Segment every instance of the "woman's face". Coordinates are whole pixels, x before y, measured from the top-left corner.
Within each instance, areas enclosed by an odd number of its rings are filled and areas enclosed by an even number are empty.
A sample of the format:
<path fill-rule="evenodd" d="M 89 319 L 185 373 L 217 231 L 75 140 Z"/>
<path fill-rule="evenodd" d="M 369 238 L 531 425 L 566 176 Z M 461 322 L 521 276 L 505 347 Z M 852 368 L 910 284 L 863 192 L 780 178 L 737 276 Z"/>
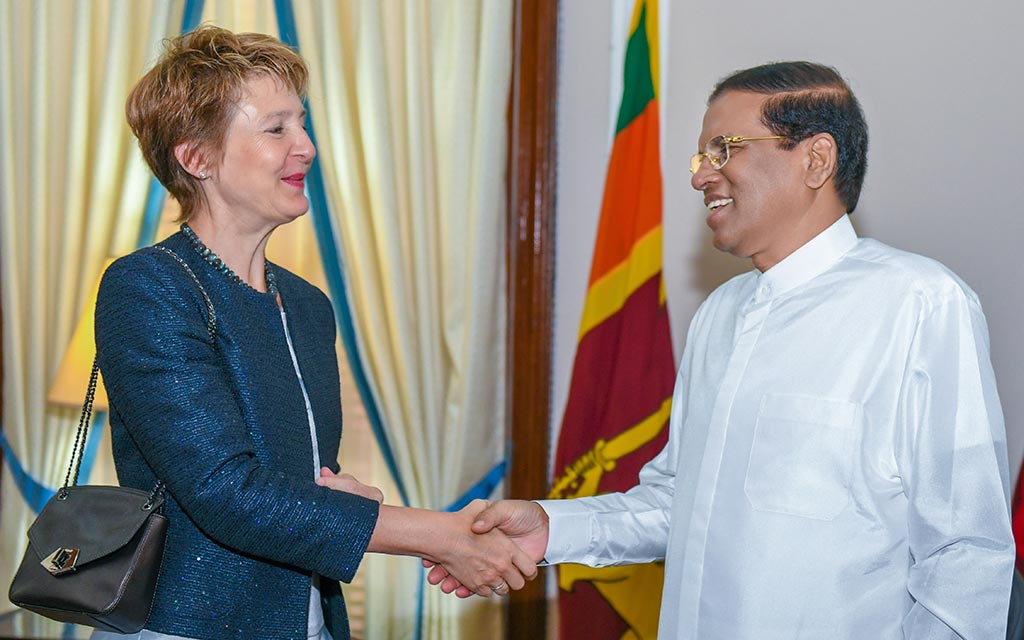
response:
<path fill-rule="evenodd" d="M 316 152 L 304 126 L 306 113 L 299 96 L 272 77 L 260 76 L 246 81 L 238 108 L 227 129 L 222 160 L 204 183 L 211 212 L 228 215 L 253 228 L 260 228 L 268 224 L 274 226 L 291 221 L 308 211 L 309 203 L 304 192 L 305 178 Z"/>

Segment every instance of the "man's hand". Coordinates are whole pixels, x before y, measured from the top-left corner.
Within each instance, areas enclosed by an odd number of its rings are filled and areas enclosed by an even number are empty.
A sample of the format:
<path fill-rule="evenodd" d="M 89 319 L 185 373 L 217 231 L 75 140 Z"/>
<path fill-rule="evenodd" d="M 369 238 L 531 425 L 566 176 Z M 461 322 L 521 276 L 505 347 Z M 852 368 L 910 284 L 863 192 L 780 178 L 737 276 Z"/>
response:
<path fill-rule="evenodd" d="M 443 515 L 459 523 L 455 535 L 451 535 L 445 544 L 443 553 L 424 561 L 444 568 L 445 577 L 458 585 L 467 598 L 472 592 L 488 598 L 491 594 L 506 595 L 512 590 L 518 590 L 537 575 L 536 561 L 521 549 L 517 543 L 501 531 L 492 527 L 484 529 L 481 524 L 479 533 L 473 530 L 479 524 L 480 515 L 489 507 L 487 501 L 475 500 L 460 511 Z"/>
<path fill-rule="evenodd" d="M 502 500 L 492 503 L 476 516 L 471 529 L 475 534 L 487 534 L 496 528 L 514 541 L 533 562 L 539 562 L 544 556 L 548 541 L 548 515 L 537 503 L 520 500 Z M 460 599 L 472 595 L 473 591 L 464 586 L 442 565 L 423 560 L 424 566 L 431 569 L 427 577 L 429 584 L 438 585 L 444 593 L 455 593 Z"/>
<path fill-rule="evenodd" d="M 383 496 L 382 492 L 379 488 L 361 483 L 354 477 L 348 473 L 335 474 L 327 467 L 320 468 L 320 477 L 315 480 L 317 485 L 326 487 L 334 490 L 341 491 L 361 496 L 375 501 L 379 503 L 383 503 Z"/>
<path fill-rule="evenodd" d="M 505 595 L 511 590 L 520 589 L 537 574 L 536 564 L 517 543 L 496 529 L 478 535 L 470 529 L 489 504 L 483 500 L 475 500 L 458 512 L 443 512 L 382 504 L 367 549 L 372 552 L 420 557 L 442 566 L 457 580 L 469 590 L 482 596 Z"/>

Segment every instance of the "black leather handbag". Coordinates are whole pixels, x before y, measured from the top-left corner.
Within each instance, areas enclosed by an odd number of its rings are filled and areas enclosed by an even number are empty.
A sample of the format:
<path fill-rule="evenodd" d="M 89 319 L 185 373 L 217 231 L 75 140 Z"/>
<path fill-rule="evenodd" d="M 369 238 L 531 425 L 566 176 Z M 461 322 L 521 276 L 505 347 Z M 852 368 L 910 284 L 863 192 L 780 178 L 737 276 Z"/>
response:
<path fill-rule="evenodd" d="M 28 531 L 29 544 L 9 591 L 9 598 L 15 605 L 57 621 L 85 625 L 108 631 L 133 634 L 144 627 L 151 608 L 161 567 L 169 520 L 162 515 L 163 487 L 159 481 L 150 493 L 125 487 L 76 485 L 86 440 L 99 368 L 94 362 L 70 463 L 64 484 L 46 504 Z"/>
<path fill-rule="evenodd" d="M 94 362 L 65 483 L 47 503 L 28 531 L 29 544 L 9 591 L 9 598 L 15 605 L 52 619 L 120 633 L 135 633 L 144 627 L 152 607 L 163 557 L 169 522 L 162 512 L 164 488 L 159 480 L 149 493 L 122 487 L 77 485 L 92 409 L 99 369 L 98 362 Z M 212 301 L 188 264 L 171 249 L 158 245 L 158 249 L 174 258 L 188 273 L 199 289 L 207 309 L 207 330 L 212 345 L 216 345 L 216 316 Z"/>
<path fill-rule="evenodd" d="M 105 486 L 77 486 L 99 370 L 98 363 L 94 361 L 77 435 L 64 485 L 47 503 L 28 531 L 29 544 L 9 591 L 9 599 L 16 605 L 57 621 L 79 624 L 120 633 L 133 633 L 143 629 L 151 610 L 160 571 L 169 522 L 162 512 L 164 487 L 159 480 L 149 493 L 130 488 Z M 216 344 L 216 316 L 212 302 L 191 268 L 174 251 L 158 245 L 158 249 L 170 255 L 184 268 L 199 288 L 207 308 L 207 330 L 211 343 Z"/>

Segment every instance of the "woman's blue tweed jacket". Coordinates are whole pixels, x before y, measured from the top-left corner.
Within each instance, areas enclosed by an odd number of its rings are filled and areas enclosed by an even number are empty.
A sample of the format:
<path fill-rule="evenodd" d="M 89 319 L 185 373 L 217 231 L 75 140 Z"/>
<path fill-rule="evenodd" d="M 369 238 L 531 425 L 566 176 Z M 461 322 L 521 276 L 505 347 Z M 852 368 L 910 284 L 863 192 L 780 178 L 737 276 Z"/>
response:
<path fill-rule="evenodd" d="M 325 619 L 335 640 L 349 637 L 348 622 L 338 580 L 350 581 L 362 557 L 377 519 L 378 503 L 314 485 L 312 448 L 305 405 L 274 298 L 228 277 L 211 266 L 180 232 L 161 242 L 188 263 L 209 295 L 216 313 L 216 346 L 211 345 L 207 330 L 207 311 L 198 285 L 172 256 L 150 246 L 116 261 L 103 277 L 96 308 L 97 353 L 109 399 L 115 465 L 121 485 L 149 489 L 159 477 L 167 486 L 166 514 L 170 520 L 169 536 L 155 602 L 146 629 L 203 640 L 306 638 L 311 570 L 321 574 Z M 324 293 L 284 269 L 271 265 L 288 319 L 288 326 L 315 418 L 321 463 L 336 470 L 342 419 L 333 312 Z"/>

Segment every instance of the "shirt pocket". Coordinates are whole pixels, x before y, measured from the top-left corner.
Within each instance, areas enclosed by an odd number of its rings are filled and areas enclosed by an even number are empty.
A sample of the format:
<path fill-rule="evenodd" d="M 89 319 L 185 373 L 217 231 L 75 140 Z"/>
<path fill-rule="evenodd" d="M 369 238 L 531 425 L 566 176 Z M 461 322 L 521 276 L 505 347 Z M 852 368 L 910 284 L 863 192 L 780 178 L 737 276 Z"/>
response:
<path fill-rule="evenodd" d="M 850 499 L 850 480 L 859 404 L 848 401 L 790 394 L 766 394 L 762 400 L 757 418 L 744 488 L 748 500 L 754 509 L 822 520 L 832 520 L 845 509 Z"/>

